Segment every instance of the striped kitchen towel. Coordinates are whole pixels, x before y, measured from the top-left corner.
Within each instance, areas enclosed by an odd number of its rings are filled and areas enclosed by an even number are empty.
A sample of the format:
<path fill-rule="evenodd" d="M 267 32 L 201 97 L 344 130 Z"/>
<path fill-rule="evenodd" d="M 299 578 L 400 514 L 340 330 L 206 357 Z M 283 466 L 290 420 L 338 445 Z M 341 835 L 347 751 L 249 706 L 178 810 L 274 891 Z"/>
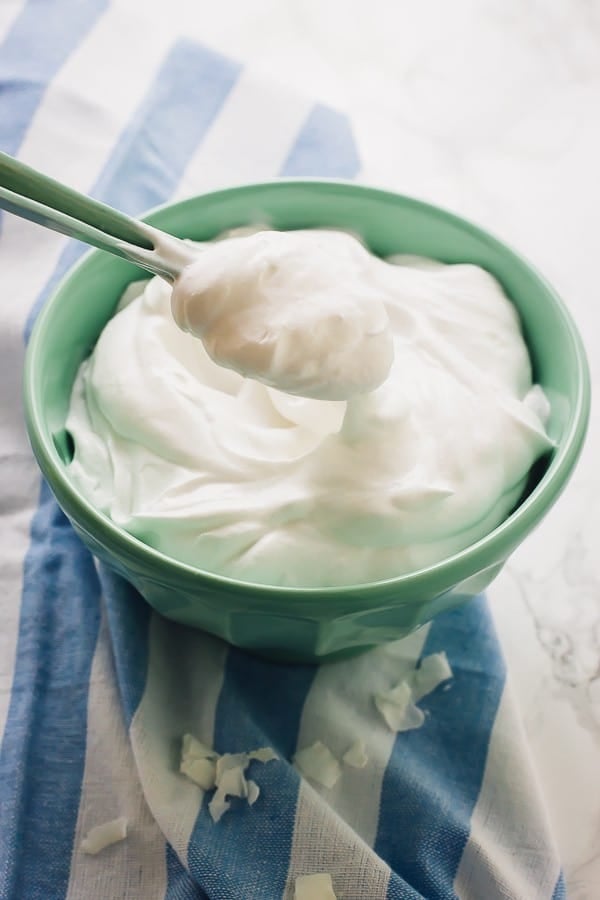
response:
<path fill-rule="evenodd" d="M 40 480 L 25 437 L 19 401 L 24 342 L 40 304 L 84 248 L 11 216 L 0 219 L 0 581 L 0 897 L 6 900 L 202 898 L 240 900 L 292 898 L 298 875 L 329 872 L 337 898 L 436 898 L 547 900 L 565 896 L 560 867 L 485 599 L 442 616 L 410 638 L 355 659 L 321 667 L 273 665 L 155 615 L 130 586 L 94 562 Z M 263 81 L 246 68 L 177 33 L 177 22 L 153 21 L 151 7 L 103 0 L 7 0 L 0 4 L 0 148 L 134 215 L 165 200 L 221 185 L 285 174 L 356 177 L 361 169 L 349 122 L 343 115 Z M 255 804 L 239 803 L 216 824 L 208 811 L 210 795 L 177 772 L 182 735 L 189 732 L 221 753 L 271 746 L 279 758 L 267 763 L 251 762 L 248 774 L 261 788 Z M 372 703 L 373 694 L 405 676 L 423 656 L 445 650 L 454 678 L 422 700 L 424 726 L 395 736 Z M 290 762 L 295 752 L 321 739 L 339 759 L 358 736 L 365 738 L 368 760 L 363 769 L 344 765 L 339 780 L 329 789 L 301 776 Z M 82 853 L 79 844 L 92 827 L 119 817 L 128 819 L 128 837 L 95 856 Z"/>

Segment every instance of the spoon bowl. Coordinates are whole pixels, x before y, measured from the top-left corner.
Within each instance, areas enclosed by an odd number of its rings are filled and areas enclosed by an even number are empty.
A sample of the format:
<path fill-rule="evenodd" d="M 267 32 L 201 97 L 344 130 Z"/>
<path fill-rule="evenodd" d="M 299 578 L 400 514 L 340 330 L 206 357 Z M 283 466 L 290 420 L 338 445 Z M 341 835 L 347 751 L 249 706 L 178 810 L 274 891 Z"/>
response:
<path fill-rule="evenodd" d="M 393 357 L 392 339 L 383 302 L 365 302 L 352 277 L 346 277 L 346 285 L 338 290 L 336 281 L 347 268 L 342 263 L 347 255 L 342 252 L 328 294 L 335 298 L 333 315 L 324 315 L 320 303 L 310 303 L 315 283 L 303 286 L 301 306 L 290 289 L 278 292 L 277 303 L 272 303 L 265 274 L 287 262 L 286 278 L 292 283 L 312 253 L 323 252 L 319 245 L 291 253 L 285 246 L 289 236 L 268 230 L 263 234 L 252 234 L 213 244 L 200 252 L 189 243 L 126 215 L 74 190 L 0 151 L 0 208 L 130 261 L 172 284 L 171 308 L 177 325 L 202 340 L 209 354 L 216 363 L 291 394 L 330 400 L 345 399 L 374 389 L 386 379 Z M 312 320 L 307 320 L 306 309 L 315 308 Z M 359 246 L 350 236 L 342 236 L 350 245 Z M 258 281 L 253 277 L 258 261 L 260 269 Z M 339 254 L 339 237 L 332 248 Z"/>

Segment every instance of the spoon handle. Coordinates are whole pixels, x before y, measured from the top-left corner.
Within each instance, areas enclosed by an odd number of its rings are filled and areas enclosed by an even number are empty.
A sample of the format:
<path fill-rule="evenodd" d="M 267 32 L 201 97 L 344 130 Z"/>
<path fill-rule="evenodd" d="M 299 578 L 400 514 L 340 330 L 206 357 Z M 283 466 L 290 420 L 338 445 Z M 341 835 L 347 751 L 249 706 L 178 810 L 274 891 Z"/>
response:
<path fill-rule="evenodd" d="M 152 249 L 153 245 L 138 222 L 105 204 L 86 196 L 38 171 L 5 153 L 0 152 L 0 186 L 65 214 L 72 218 L 90 225 L 117 238 L 147 249 Z"/>
<path fill-rule="evenodd" d="M 54 180 L 0 151 L 0 208 L 124 258 L 173 283 L 190 254 L 182 241 L 128 216 L 98 201 L 92 199 Z"/>
<path fill-rule="evenodd" d="M 177 277 L 178 271 L 165 260 L 160 258 L 155 250 L 148 250 L 115 237 L 94 227 L 31 199 L 0 186 L 0 208 L 14 214 L 103 250 L 131 261 L 171 282 Z"/>

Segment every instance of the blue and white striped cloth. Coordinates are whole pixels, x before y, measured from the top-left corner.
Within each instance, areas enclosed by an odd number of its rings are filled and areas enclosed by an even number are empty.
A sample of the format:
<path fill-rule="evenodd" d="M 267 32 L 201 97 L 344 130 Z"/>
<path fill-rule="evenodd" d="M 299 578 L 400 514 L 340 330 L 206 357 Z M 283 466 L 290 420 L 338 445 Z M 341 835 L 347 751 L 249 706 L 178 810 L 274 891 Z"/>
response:
<path fill-rule="evenodd" d="M 291 898 L 296 875 L 330 871 L 338 898 L 537 900 L 565 897 L 560 865 L 485 600 L 443 616 L 407 640 L 353 660 L 322 667 L 274 665 L 246 655 L 209 636 L 155 616 L 131 587 L 94 563 L 39 478 L 24 433 L 18 399 L 24 344 L 37 308 L 83 248 L 14 217 L 0 219 L 0 727 L 0 897 L 9 900 L 204 898 L 234 900 Z M 135 16 L 127 4 L 102 0 L 5 0 L 0 5 L 0 148 L 134 215 L 165 200 L 225 184 L 285 174 L 355 177 L 361 167 L 346 117 L 266 83 L 241 66 L 153 21 L 151 12 Z M 223 752 L 272 745 L 284 760 L 260 767 L 261 798 L 213 823 L 202 791 L 177 773 L 180 738 L 187 731 Z M 398 680 L 422 655 L 445 649 L 455 674 L 452 683 L 422 701 L 428 715 L 422 729 L 394 736 L 371 703 L 374 690 Z M 320 738 L 339 756 L 358 735 L 367 735 L 370 759 L 366 769 L 347 769 L 334 789 L 319 789 L 301 779 L 289 761 L 296 750 Z M 90 827 L 122 815 L 129 820 L 129 838 L 94 857 L 80 853 L 79 843 Z"/>

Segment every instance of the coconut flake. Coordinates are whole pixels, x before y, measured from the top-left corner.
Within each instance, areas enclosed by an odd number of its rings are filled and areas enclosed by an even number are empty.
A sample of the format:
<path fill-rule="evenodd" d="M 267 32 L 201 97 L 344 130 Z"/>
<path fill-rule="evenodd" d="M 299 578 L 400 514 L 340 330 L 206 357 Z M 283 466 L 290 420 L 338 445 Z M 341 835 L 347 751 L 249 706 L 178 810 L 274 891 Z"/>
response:
<path fill-rule="evenodd" d="M 445 652 L 439 652 L 428 656 L 423 659 L 419 667 L 414 669 L 405 680 L 389 691 L 374 695 L 375 704 L 391 729 L 396 732 L 409 730 L 420 727 L 424 722 L 425 716 L 422 710 L 414 704 L 433 691 L 442 683 L 454 677 Z"/>
<path fill-rule="evenodd" d="M 260 793 L 260 789 L 258 785 L 252 780 L 247 780 L 247 801 L 249 806 L 252 806 L 258 798 Z"/>
<path fill-rule="evenodd" d="M 208 807 L 211 817 L 215 823 L 219 822 L 222 817 L 231 807 L 231 803 L 226 800 L 224 793 L 219 790 L 217 790 L 210 801 Z"/>
<path fill-rule="evenodd" d="M 182 751 L 180 763 L 180 771 L 204 790 L 210 790 L 215 786 L 217 753 L 190 734 L 185 734 L 182 741 Z"/>
<path fill-rule="evenodd" d="M 86 836 L 81 842 L 80 847 L 81 851 L 87 854 L 94 855 L 100 852 L 107 847 L 125 839 L 127 835 L 127 827 L 128 823 L 126 817 L 120 817 L 96 826 L 90 829 Z"/>
<path fill-rule="evenodd" d="M 452 669 L 449 664 L 446 653 L 444 651 L 426 656 L 421 662 L 420 666 L 411 673 L 408 679 L 411 688 L 413 699 L 416 702 L 436 689 L 439 685 L 453 677 Z"/>
<path fill-rule="evenodd" d="M 247 768 L 249 761 L 248 753 L 225 753 L 218 758 L 216 762 L 216 784 L 219 785 L 225 773 L 230 770 L 234 769 L 238 769 L 243 772 Z"/>
<path fill-rule="evenodd" d="M 211 790 L 216 785 L 215 776 L 216 770 L 215 761 L 208 759 L 182 759 L 180 763 L 180 772 L 185 775 L 205 791 Z"/>
<path fill-rule="evenodd" d="M 425 717 L 422 711 L 414 704 L 410 687 L 406 681 L 402 681 L 395 687 L 389 691 L 376 694 L 374 700 L 376 706 L 392 731 L 399 732 L 415 729 L 422 726 Z"/>
<path fill-rule="evenodd" d="M 248 794 L 247 782 L 244 776 L 244 769 L 241 765 L 227 769 L 223 772 L 218 783 L 218 789 L 226 796 L 233 796 L 241 798 L 246 798 Z"/>
<path fill-rule="evenodd" d="M 263 763 L 278 759 L 278 757 L 272 747 L 264 747 L 249 752 L 247 757 L 251 760 L 255 759 Z"/>
<path fill-rule="evenodd" d="M 247 781 L 244 774 L 252 759 L 264 763 L 279 758 L 271 747 L 258 748 L 248 752 L 218 754 L 191 735 L 184 735 L 182 746 L 182 758 L 180 764 L 180 771 L 208 791 L 216 786 L 216 790 L 208 805 L 209 812 L 214 822 L 218 822 L 231 807 L 229 798 L 236 797 L 247 800 L 249 805 L 254 805 L 261 791 L 254 781 Z"/>
<path fill-rule="evenodd" d="M 219 754 L 189 733 L 183 735 L 182 744 L 182 758 L 207 759 L 212 759 L 216 760 Z"/>
<path fill-rule="evenodd" d="M 209 804 L 209 811 L 214 822 L 218 822 L 223 815 L 231 808 L 230 797 L 247 798 L 249 791 L 248 785 L 244 775 L 244 766 L 240 765 L 234 765 L 223 770 L 218 776 L 217 789 Z M 236 755 L 230 754 L 231 758 Z"/>
<path fill-rule="evenodd" d="M 368 761 L 368 757 L 366 753 L 366 746 L 364 740 L 356 740 L 344 754 L 342 758 L 343 762 L 352 767 L 357 768 L 364 768 Z"/>
<path fill-rule="evenodd" d="M 304 776 L 328 788 L 333 787 L 341 775 L 341 767 L 327 746 L 320 741 L 316 741 L 314 744 L 297 752 L 292 759 L 295 765 Z"/>
<path fill-rule="evenodd" d="M 330 873 L 315 873 L 315 874 L 299 876 L 295 881 L 295 900 L 336 900 L 336 896 L 333 889 L 332 879 Z"/>
<path fill-rule="evenodd" d="M 252 760 L 256 760 L 264 764 L 279 757 L 270 746 L 252 751 L 239 753 L 226 753 L 220 756 L 216 762 L 216 784 L 219 785 L 225 772 L 232 769 L 239 769 L 244 772 Z"/>

